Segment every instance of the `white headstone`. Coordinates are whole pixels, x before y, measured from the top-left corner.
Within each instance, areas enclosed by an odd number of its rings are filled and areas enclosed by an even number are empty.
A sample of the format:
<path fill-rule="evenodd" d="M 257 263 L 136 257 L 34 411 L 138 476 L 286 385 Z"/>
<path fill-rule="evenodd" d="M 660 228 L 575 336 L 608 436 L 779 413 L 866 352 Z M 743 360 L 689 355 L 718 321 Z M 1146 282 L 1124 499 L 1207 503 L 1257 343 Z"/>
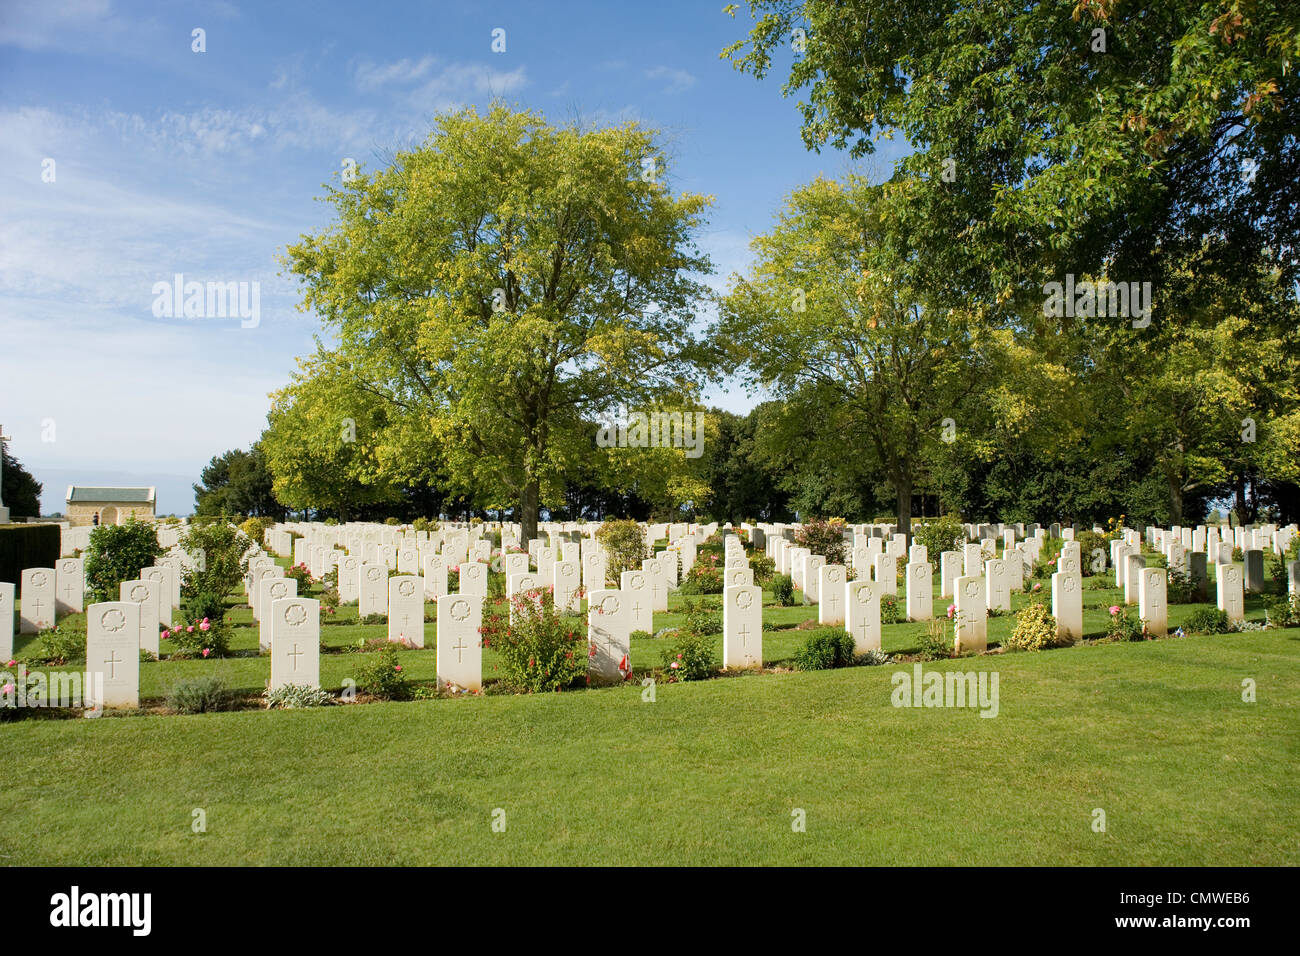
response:
<path fill-rule="evenodd" d="M 818 570 L 818 623 L 825 625 L 842 625 L 845 621 L 846 610 L 844 585 L 847 580 L 847 569 L 841 564 L 825 564 Z M 744 583 L 752 586 L 752 580 Z"/>
<path fill-rule="evenodd" d="M 954 645 L 957 653 L 983 653 L 987 648 L 987 610 L 985 600 L 985 582 L 981 576 L 961 576 L 955 583 L 955 634 Z"/>
<path fill-rule="evenodd" d="M 84 594 L 85 590 L 84 569 L 84 559 L 68 557 L 59 559 L 56 563 L 56 602 L 58 610 L 64 613 L 78 613 L 84 610 Z"/>
<path fill-rule="evenodd" d="M 622 572 L 620 580 L 622 599 L 628 606 L 627 615 L 630 631 L 643 631 L 653 633 L 652 600 L 650 576 L 643 571 L 634 570 Z"/>
<path fill-rule="evenodd" d="M 20 633 L 26 634 L 39 632 L 54 627 L 56 619 L 56 570 L 52 568 L 25 569 L 21 573 L 21 592 Z"/>
<path fill-rule="evenodd" d="M 381 562 L 363 562 L 360 567 L 359 580 L 360 584 L 358 614 L 361 619 L 373 614 L 386 614 L 388 597 L 388 566 Z"/>
<path fill-rule="evenodd" d="M 86 696 L 91 695 L 91 688 L 102 691 L 96 703 L 106 707 L 139 708 L 140 639 L 141 631 L 140 617 L 142 605 L 132 602 L 103 602 L 87 607 Z"/>
<path fill-rule="evenodd" d="M 588 638 L 590 650 L 588 662 L 589 677 L 600 683 L 625 679 L 630 667 L 630 632 L 636 629 L 631 618 L 631 604 L 626 593 L 620 590 L 600 589 L 590 593 L 588 605 Z M 630 574 L 641 572 L 623 572 L 623 578 Z"/>
<path fill-rule="evenodd" d="M 297 580 L 290 578 L 263 577 L 259 584 L 259 600 L 262 606 L 269 609 L 275 601 L 297 596 Z M 269 650 L 271 646 L 271 629 L 268 624 L 269 615 L 264 615 L 259 622 L 259 647 Z"/>
<path fill-rule="evenodd" d="M 927 562 L 914 562 L 906 565 L 906 600 L 907 618 L 911 621 L 929 620 L 933 618 L 933 566 Z"/>
<path fill-rule="evenodd" d="M 482 688 L 482 654 L 480 628 L 482 624 L 483 599 L 479 595 L 461 593 L 441 596 L 437 602 L 437 673 L 440 684 L 452 683 L 462 688 L 477 691 Z"/>
<path fill-rule="evenodd" d="M 854 639 L 856 653 L 864 653 L 870 649 L 881 650 L 880 588 L 870 580 L 861 579 L 846 583 L 847 614 L 845 628 Z"/>
<path fill-rule="evenodd" d="M 160 610 L 161 582 L 141 580 L 122 581 L 119 591 L 121 601 L 136 603 L 142 605 L 139 617 L 139 648 L 157 657 L 160 652 Z"/>
<path fill-rule="evenodd" d="M 415 575 L 401 575 L 389 578 L 388 641 L 406 641 L 418 648 L 424 648 L 424 616 L 425 612 L 423 579 Z"/>
<path fill-rule="evenodd" d="M 14 621 L 15 599 L 15 585 L 10 582 L 0 582 L 0 665 L 8 662 L 13 657 L 14 647 Z"/>
<path fill-rule="evenodd" d="M 886 594 L 897 595 L 897 559 L 894 555 L 881 553 L 875 557 L 874 580 L 879 585 L 879 589 L 882 596 Z"/>
<path fill-rule="evenodd" d="M 1235 622 L 1244 620 L 1244 584 L 1241 569 L 1234 564 L 1219 564 L 1216 570 L 1217 607 L 1228 615 L 1229 620 Z"/>
<path fill-rule="evenodd" d="M 762 589 L 756 586 L 727 587 L 724 592 L 723 624 L 724 642 L 723 666 L 728 669 L 762 665 Z"/>
<path fill-rule="evenodd" d="M 1052 612 L 1057 621 L 1056 636 L 1063 643 L 1079 641 L 1083 635 L 1082 627 L 1083 613 L 1082 597 L 1083 593 L 1081 576 L 1070 572 L 1057 572 L 1052 575 Z"/>
<path fill-rule="evenodd" d="M 1145 622 L 1148 635 L 1155 638 L 1168 636 L 1167 580 L 1167 573 L 1165 568 L 1145 568 L 1141 570 L 1139 602 L 1139 618 Z"/>
<path fill-rule="evenodd" d="M 271 624 L 271 672 L 270 689 L 274 690 L 287 685 L 319 688 L 320 622 L 319 616 L 320 602 L 314 599 L 293 597 L 272 602 L 270 606 Z"/>

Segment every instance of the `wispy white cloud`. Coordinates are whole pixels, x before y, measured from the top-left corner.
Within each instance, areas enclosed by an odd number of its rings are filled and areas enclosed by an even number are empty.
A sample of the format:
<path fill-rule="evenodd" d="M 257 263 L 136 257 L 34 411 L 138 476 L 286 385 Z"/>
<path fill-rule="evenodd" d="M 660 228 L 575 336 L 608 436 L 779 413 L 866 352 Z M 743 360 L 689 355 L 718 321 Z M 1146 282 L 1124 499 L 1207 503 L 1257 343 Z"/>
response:
<path fill-rule="evenodd" d="M 677 94 L 689 91 L 696 83 L 696 77 L 687 71 L 663 66 L 658 66 L 644 72 L 647 79 L 658 81 L 667 81 L 667 85 L 663 87 L 662 92 L 670 94 Z"/>

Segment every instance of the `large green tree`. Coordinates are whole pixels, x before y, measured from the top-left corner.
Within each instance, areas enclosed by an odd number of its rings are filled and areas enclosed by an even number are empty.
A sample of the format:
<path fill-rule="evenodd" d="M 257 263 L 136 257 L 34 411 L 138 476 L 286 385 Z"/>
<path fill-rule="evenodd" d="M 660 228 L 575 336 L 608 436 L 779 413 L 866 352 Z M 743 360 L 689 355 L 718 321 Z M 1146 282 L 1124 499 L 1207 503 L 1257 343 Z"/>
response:
<path fill-rule="evenodd" d="M 255 443 L 249 450 L 233 449 L 213 458 L 201 473 L 200 484 L 193 485 L 196 498 L 196 515 L 237 515 L 275 518 L 279 520 L 284 518 L 286 510 L 273 494 L 273 479 L 260 446 Z"/>
<path fill-rule="evenodd" d="M 633 124 L 594 130 L 548 124 L 541 116 L 496 105 L 485 116 L 472 109 L 439 116 L 424 147 L 399 153 L 389 167 L 362 174 L 328 193 L 338 219 L 332 226 L 289 247 L 285 265 L 303 281 L 303 308 L 320 314 L 333 341 L 322 352 L 391 417 L 405 423 L 410 458 L 436 448 L 454 488 L 479 495 L 487 506 L 513 501 L 526 538 L 534 535 L 543 502 L 563 505 L 564 479 L 575 463 L 594 454 L 586 421 L 600 418 L 621 402 L 630 407 L 694 395 L 705 356 L 691 336 L 695 305 L 704 290 L 694 276 L 712 268 L 691 238 L 709 202 L 705 196 L 669 192 L 667 159 L 651 132 Z"/>
<path fill-rule="evenodd" d="M 14 517 L 40 517 L 40 495 L 43 487 L 8 450 L 8 443 L 0 442 L 0 480 L 4 483 L 0 487 L 0 498 Z"/>
<path fill-rule="evenodd" d="M 882 473 L 893 491 L 897 523 L 904 534 L 910 531 L 913 495 L 939 445 L 969 424 L 965 411 L 989 363 L 984 351 L 991 341 L 983 315 L 939 306 L 924 288 L 913 283 L 914 262 L 890 241 L 893 205 L 884 189 L 852 175 L 843 183 L 820 179 L 792 193 L 773 232 L 753 241 L 757 261 L 751 276 L 739 280 L 724 301 L 717 336 L 748 369 L 750 387 L 763 386 L 789 404 L 783 417 L 782 443 L 795 447 L 807 465 L 854 482 Z"/>

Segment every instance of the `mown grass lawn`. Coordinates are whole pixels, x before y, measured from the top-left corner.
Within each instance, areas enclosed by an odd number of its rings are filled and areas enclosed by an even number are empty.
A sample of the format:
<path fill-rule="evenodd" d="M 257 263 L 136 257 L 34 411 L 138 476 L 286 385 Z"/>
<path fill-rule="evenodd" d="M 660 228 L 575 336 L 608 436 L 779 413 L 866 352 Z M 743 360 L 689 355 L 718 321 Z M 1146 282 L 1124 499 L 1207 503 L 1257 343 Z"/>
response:
<path fill-rule="evenodd" d="M 999 716 L 987 720 L 975 709 L 904 709 L 891 706 L 891 675 L 910 663 L 812 673 L 768 673 L 657 687 L 650 703 L 639 685 L 535 697 L 511 696 L 340 706 L 304 711 L 17 721 L 0 724 L 9 766 L 0 797 L 0 861 L 10 864 L 402 864 L 459 863 L 574 864 L 1300 864 L 1295 822 L 1300 805 L 1300 629 L 1002 654 L 923 665 L 928 670 L 990 670 L 999 674 Z M 267 657 L 143 664 L 143 694 L 155 698 L 182 676 L 216 672 L 253 694 L 269 673 Z M 763 658 L 770 665 L 789 659 L 807 634 L 794 628 L 816 608 L 767 608 Z M 884 648 L 894 654 L 916 650 L 924 623 L 886 626 Z M 1098 634 L 1117 591 L 1085 591 L 1086 631 Z M 357 654 L 323 654 L 322 683 L 336 688 L 358 662 Z M 326 643 L 344 645 L 385 630 L 353 623 L 324 627 Z M 633 663 L 639 670 L 656 666 L 669 639 L 635 641 Z M 433 649 L 401 654 L 412 679 L 434 679 Z M 655 616 L 657 629 L 680 620 L 680 596 L 673 597 L 674 613 Z M 1011 617 L 990 619 L 991 641 L 1013 626 Z M 237 647 L 255 649 L 255 631 L 240 628 Z M 1257 702 L 1241 700 L 1245 678 L 1256 681 Z M 196 807 L 206 812 L 206 833 L 190 829 Z M 807 832 L 792 830 L 793 812 L 804 811 Z M 1106 813 L 1106 832 L 1093 832 L 1096 810 Z M 1174 605 L 1171 627 L 1192 609 Z"/>

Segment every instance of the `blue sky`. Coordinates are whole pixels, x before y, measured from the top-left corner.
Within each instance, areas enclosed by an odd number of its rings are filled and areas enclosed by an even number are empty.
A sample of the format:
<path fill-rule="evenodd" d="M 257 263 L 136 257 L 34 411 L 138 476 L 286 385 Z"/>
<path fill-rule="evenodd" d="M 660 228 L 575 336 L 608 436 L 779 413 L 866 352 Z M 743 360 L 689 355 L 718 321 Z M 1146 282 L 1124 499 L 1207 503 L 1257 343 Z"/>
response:
<path fill-rule="evenodd" d="M 838 178 L 853 168 L 879 177 L 897 156 L 895 149 L 859 167 L 838 152 L 808 153 L 801 144 L 796 100 L 780 96 L 782 70 L 762 83 L 737 72 L 717 54 L 752 25 L 744 9 L 732 20 L 715 2 L 599 3 L 114 2 L 110 0 L 2 0 L 0 18 L 0 414 L 13 453 L 45 484 L 44 510 L 61 512 L 66 484 L 156 484 L 161 512 L 190 513 L 190 485 L 213 454 L 252 443 L 264 427 L 270 392 L 283 386 L 320 325 L 298 309 L 295 285 L 279 273 L 276 257 L 287 243 L 326 224 L 329 209 L 316 199 L 347 157 L 371 166 L 392 149 L 421 142 L 437 112 L 500 98 L 560 121 L 576 116 L 591 124 L 635 119 L 660 130 L 676 160 L 672 188 L 713 194 L 716 202 L 699 242 L 717 264 L 716 287 L 747 266 L 749 238 L 768 230 L 784 194 L 820 174 Z M 260 323 L 247 329 L 236 320 L 154 317 L 152 286 L 179 273 L 188 280 L 260 283 Z M 721 406 L 744 411 L 753 400 L 725 386 L 707 397 Z M 495 28 L 505 29 L 506 52 L 490 50 Z M 205 30 L 206 52 L 192 51 L 195 28 Z"/>

